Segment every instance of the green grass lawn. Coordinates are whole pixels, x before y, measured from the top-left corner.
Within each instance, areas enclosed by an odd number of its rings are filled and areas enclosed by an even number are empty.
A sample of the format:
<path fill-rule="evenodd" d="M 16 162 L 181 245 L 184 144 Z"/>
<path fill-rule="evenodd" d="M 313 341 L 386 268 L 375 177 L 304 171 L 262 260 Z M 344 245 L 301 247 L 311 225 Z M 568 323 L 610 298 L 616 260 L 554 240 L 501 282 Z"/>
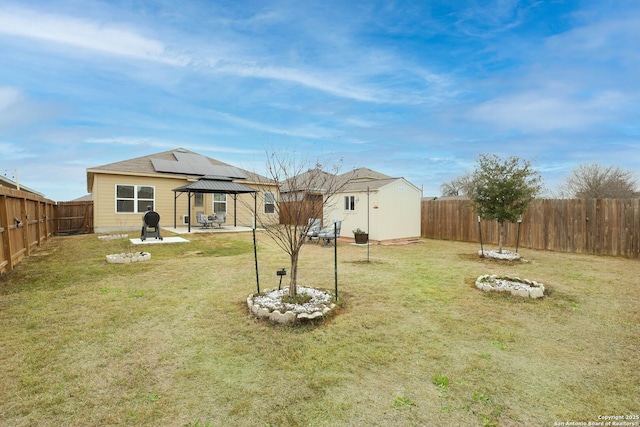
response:
<path fill-rule="evenodd" d="M 491 426 L 553 426 L 555 422 L 598 421 L 598 415 L 640 414 L 640 265 L 639 260 L 522 250 L 526 263 L 508 263 L 479 259 L 475 244 L 428 240 L 402 246 L 371 246 L 369 263 L 366 248 L 340 243 L 338 248 L 340 305 L 331 319 L 300 326 L 282 327 L 255 320 L 248 314 L 245 298 L 257 288 L 251 234 L 190 235 L 191 242 L 133 247 L 153 254 L 150 261 L 130 265 L 106 264 L 105 255 L 132 249 L 127 240 L 101 241 L 94 235 L 55 238 L 0 278 L 0 426 Z M 481 292 L 473 287 L 477 275 L 502 274 L 544 282 L 549 294 L 537 301 Z M 310 244 L 302 249 L 298 284 L 333 289 L 333 249 Z M 288 267 L 288 258 L 265 236 L 257 236 L 261 287 L 278 286 L 277 268 Z"/>

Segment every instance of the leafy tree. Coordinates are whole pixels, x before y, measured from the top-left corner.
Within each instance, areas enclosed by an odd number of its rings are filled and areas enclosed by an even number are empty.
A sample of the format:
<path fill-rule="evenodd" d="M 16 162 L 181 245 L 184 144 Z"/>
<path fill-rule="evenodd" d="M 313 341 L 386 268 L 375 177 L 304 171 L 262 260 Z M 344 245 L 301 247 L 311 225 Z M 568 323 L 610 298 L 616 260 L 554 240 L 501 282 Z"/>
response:
<path fill-rule="evenodd" d="M 348 181 L 344 176 L 338 175 L 341 163 L 337 163 L 329 168 L 331 172 L 326 172 L 320 161 L 313 163 L 305 159 L 297 158 L 294 152 L 273 152 L 268 156 L 266 167 L 268 181 L 263 184 L 275 185 L 279 192 L 279 196 L 272 200 L 276 216 L 282 223 L 278 224 L 266 216 L 257 215 L 257 223 L 264 231 L 290 257 L 289 286 L 289 295 L 294 297 L 297 293 L 297 278 L 299 255 L 307 237 L 307 233 L 311 226 L 309 219 L 323 219 L 323 213 L 331 208 L 335 201 L 335 195 L 342 190 Z"/>
<path fill-rule="evenodd" d="M 572 197 L 583 198 L 633 198 L 637 182 L 632 171 L 626 171 L 617 166 L 604 166 L 593 163 L 594 164 L 582 164 L 575 168 L 570 176 L 566 178 L 564 186 L 565 192 Z"/>
<path fill-rule="evenodd" d="M 481 218 L 491 220 L 496 219 L 500 225 L 499 252 L 502 253 L 505 221 L 514 222 L 525 212 L 528 205 L 542 189 L 542 180 L 540 174 L 532 168 L 530 162 L 516 157 L 510 157 L 503 159 L 495 155 L 488 155 L 484 154 L 479 156 L 478 164 L 472 175 L 473 184 L 470 196 L 476 211 Z"/>

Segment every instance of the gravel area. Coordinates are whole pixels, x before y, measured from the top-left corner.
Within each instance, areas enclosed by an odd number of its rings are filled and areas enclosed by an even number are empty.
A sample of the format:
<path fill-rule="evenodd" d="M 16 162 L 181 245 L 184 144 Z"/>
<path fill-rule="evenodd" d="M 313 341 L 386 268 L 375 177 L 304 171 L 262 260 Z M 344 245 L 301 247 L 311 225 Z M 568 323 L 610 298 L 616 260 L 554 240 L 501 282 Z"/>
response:
<path fill-rule="evenodd" d="M 321 311 L 330 305 L 333 297 L 332 294 L 325 291 L 307 287 L 298 286 L 298 293 L 309 295 L 313 298 L 307 303 L 303 304 L 290 304 L 282 302 L 282 297 L 288 294 L 288 288 L 278 290 L 276 289 L 254 297 L 253 303 L 271 310 L 286 311 L 291 311 L 295 313 L 311 313 Z"/>

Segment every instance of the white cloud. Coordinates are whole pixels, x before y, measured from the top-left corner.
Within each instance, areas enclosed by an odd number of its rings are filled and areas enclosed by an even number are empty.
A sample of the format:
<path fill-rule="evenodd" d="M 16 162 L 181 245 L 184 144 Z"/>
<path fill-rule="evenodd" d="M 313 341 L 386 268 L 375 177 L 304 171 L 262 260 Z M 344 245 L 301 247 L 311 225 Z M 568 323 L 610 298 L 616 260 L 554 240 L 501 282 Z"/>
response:
<path fill-rule="evenodd" d="M 327 138 L 331 134 L 326 130 L 311 126 L 301 127 L 296 127 L 286 126 L 278 127 L 261 123 L 232 115 L 228 113 L 213 111 L 212 115 L 234 125 L 274 134 L 292 136 L 315 139 Z"/>
<path fill-rule="evenodd" d="M 240 76 L 276 80 L 293 83 L 341 97 L 368 102 L 385 102 L 390 100 L 388 96 L 383 94 L 379 89 L 371 88 L 367 88 L 361 85 L 354 85 L 337 80 L 331 75 L 315 71 L 292 68 L 282 67 L 263 66 L 246 63 L 235 62 L 218 65 L 214 70 Z"/>
<path fill-rule="evenodd" d="M 592 127 L 610 120 L 613 113 L 623 110 L 627 101 L 626 97 L 622 94 L 611 91 L 604 91 L 587 96 L 579 93 L 559 93 L 549 90 L 521 92 L 502 96 L 480 104 L 470 112 L 470 119 L 498 126 L 502 130 L 513 130 L 525 132 L 535 132 L 559 130 L 576 130 Z"/>
<path fill-rule="evenodd" d="M 24 159 L 28 159 L 37 157 L 39 153 L 31 151 L 26 147 L 24 145 L 10 142 L 6 142 L 0 141 L 0 151 L 2 154 L 2 167 L 9 167 L 14 163 L 7 163 L 7 161 L 12 161 Z M 6 170 L 0 170 L 0 173 L 4 173 Z"/>
<path fill-rule="evenodd" d="M 5 130 L 21 127 L 48 118 L 54 114 L 54 108 L 32 100 L 26 97 L 19 88 L 7 86 L 0 86 L 0 129 Z"/>
<path fill-rule="evenodd" d="M 130 29 L 120 26 L 101 23 L 95 20 L 81 19 L 66 16 L 42 13 L 24 9 L 6 9 L 0 9 L 0 33 L 77 47 L 108 54 L 130 57 L 160 62 L 175 65 L 184 65 L 186 59 L 177 57 L 169 52 L 164 44 L 160 41 L 145 37 Z"/>
<path fill-rule="evenodd" d="M 169 150 L 181 147 L 196 151 L 212 151 L 225 153 L 242 154 L 256 153 L 256 150 L 237 148 L 238 147 L 213 146 L 209 144 L 203 145 L 188 143 L 181 141 L 171 141 L 154 138 L 121 136 L 117 137 L 87 138 L 84 142 L 88 144 L 103 145 L 111 146 L 114 144 L 125 146 L 140 146 L 158 149 Z"/>
<path fill-rule="evenodd" d="M 133 23 L 107 22 L 94 18 L 61 15 L 20 8 L 0 8 L 0 34 L 57 44 L 113 56 L 153 62 L 210 74 L 226 74 L 241 77 L 284 82 L 343 98 L 370 103 L 413 104 L 433 101 L 449 91 L 449 84 L 444 76 L 435 74 L 405 62 L 395 54 L 385 50 L 357 45 L 355 39 L 340 40 L 330 52 L 318 51 L 319 57 L 312 60 L 305 57 L 293 60 L 282 57 L 280 51 L 262 51 L 254 39 L 248 39 L 241 33 L 214 30 L 205 38 L 196 38 L 184 32 L 176 33 L 172 29 L 159 27 L 152 30 L 157 34 L 172 34 L 171 41 L 146 36 Z M 270 12 L 253 16 L 258 22 L 273 21 L 278 15 Z M 301 49 L 309 42 L 309 34 L 302 34 Z M 407 91 L 406 87 L 418 82 L 418 90 Z M 150 69 L 144 72 L 153 75 Z M 315 62 L 324 64 L 318 67 Z"/>
<path fill-rule="evenodd" d="M 626 56 L 630 54 L 636 61 L 639 57 L 636 42 L 640 36 L 640 26 L 638 22 L 638 11 L 629 10 L 627 15 L 623 17 L 606 18 L 584 25 L 550 38 L 547 43 L 550 49 L 561 55 L 567 55 L 571 58 L 584 55 L 591 61 L 597 62 L 605 58 L 617 57 L 626 60 Z"/>
<path fill-rule="evenodd" d="M 11 107 L 20 101 L 22 97 L 20 92 L 17 88 L 13 87 L 0 87 L 0 115 L 4 115 Z"/>
<path fill-rule="evenodd" d="M 153 138 L 135 137 L 102 137 L 98 138 L 87 138 L 84 142 L 91 144 L 115 144 L 129 146 L 136 146 L 140 145 L 151 146 L 161 148 L 176 148 L 175 144 L 166 141 L 158 140 Z"/>
<path fill-rule="evenodd" d="M 122 24 L 104 23 L 97 20 L 37 12 L 32 10 L 0 8 L 0 33 L 44 42 L 60 44 L 106 54 L 156 62 L 179 67 L 187 67 L 196 70 L 230 74 L 243 77 L 248 77 L 288 82 L 314 89 L 337 96 L 367 102 L 396 102 L 399 98 L 391 94 L 386 94 L 378 87 L 369 88 L 360 84 L 352 84 L 343 79 L 337 79 L 334 72 L 326 73 L 317 70 L 269 65 L 276 58 L 272 56 L 262 57 L 258 54 L 252 54 L 246 59 L 242 57 L 252 48 L 248 45 L 237 45 L 235 54 L 229 53 L 232 49 L 218 47 L 216 52 L 204 45 L 195 45 L 180 53 L 171 50 L 166 42 L 144 36 L 137 30 L 129 28 Z M 226 41 L 217 40 L 216 45 L 227 45 Z"/>
<path fill-rule="evenodd" d="M 456 24 L 459 30 L 470 36 L 482 38 L 492 36 L 496 33 L 500 33 L 505 32 L 521 25 L 529 10 L 536 7 L 537 1 L 530 5 L 523 5 L 519 0 L 497 0 L 486 2 L 481 6 L 474 2 L 468 2 L 471 4 L 457 12 L 458 20 Z"/>

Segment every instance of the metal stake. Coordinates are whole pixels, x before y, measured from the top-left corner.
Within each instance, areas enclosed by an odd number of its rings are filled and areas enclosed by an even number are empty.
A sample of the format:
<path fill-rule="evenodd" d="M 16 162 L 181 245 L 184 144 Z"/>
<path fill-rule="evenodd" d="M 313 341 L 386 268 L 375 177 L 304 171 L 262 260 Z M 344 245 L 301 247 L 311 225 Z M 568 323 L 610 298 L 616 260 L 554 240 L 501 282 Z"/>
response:
<path fill-rule="evenodd" d="M 256 276 L 257 292 L 260 293 L 259 275 L 258 264 L 257 247 L 256 238 L 257 216 L 257 195 L 258 194 L 254 193 L 254 211 L 253 230 L 252 228 L 253 236 L 254 252 L 255 266 Z"/>
<path fill-rule="evenodd" d="M 520 235 L 522 221 L 522 217 L 521 215 L 518 219 L 518 227 L 517 236 L 516 249 L 516 253 L 518 253 L 518 251 Z"/>
<path fill-rule="evenodd" d="M 335 291 L 335 300 L 338 301 L 338 277 L 337 256 L 337 224 L 338 223 L 334 222 L 334 269 Z"/>
<path fill-rule="evenodd" d="M 479 237 L 480 235 L 481 252 L 483 258 L 484 256 L 483 246 L 482 237 L 481 222 L 481 218 L 478 214 Z"/>

